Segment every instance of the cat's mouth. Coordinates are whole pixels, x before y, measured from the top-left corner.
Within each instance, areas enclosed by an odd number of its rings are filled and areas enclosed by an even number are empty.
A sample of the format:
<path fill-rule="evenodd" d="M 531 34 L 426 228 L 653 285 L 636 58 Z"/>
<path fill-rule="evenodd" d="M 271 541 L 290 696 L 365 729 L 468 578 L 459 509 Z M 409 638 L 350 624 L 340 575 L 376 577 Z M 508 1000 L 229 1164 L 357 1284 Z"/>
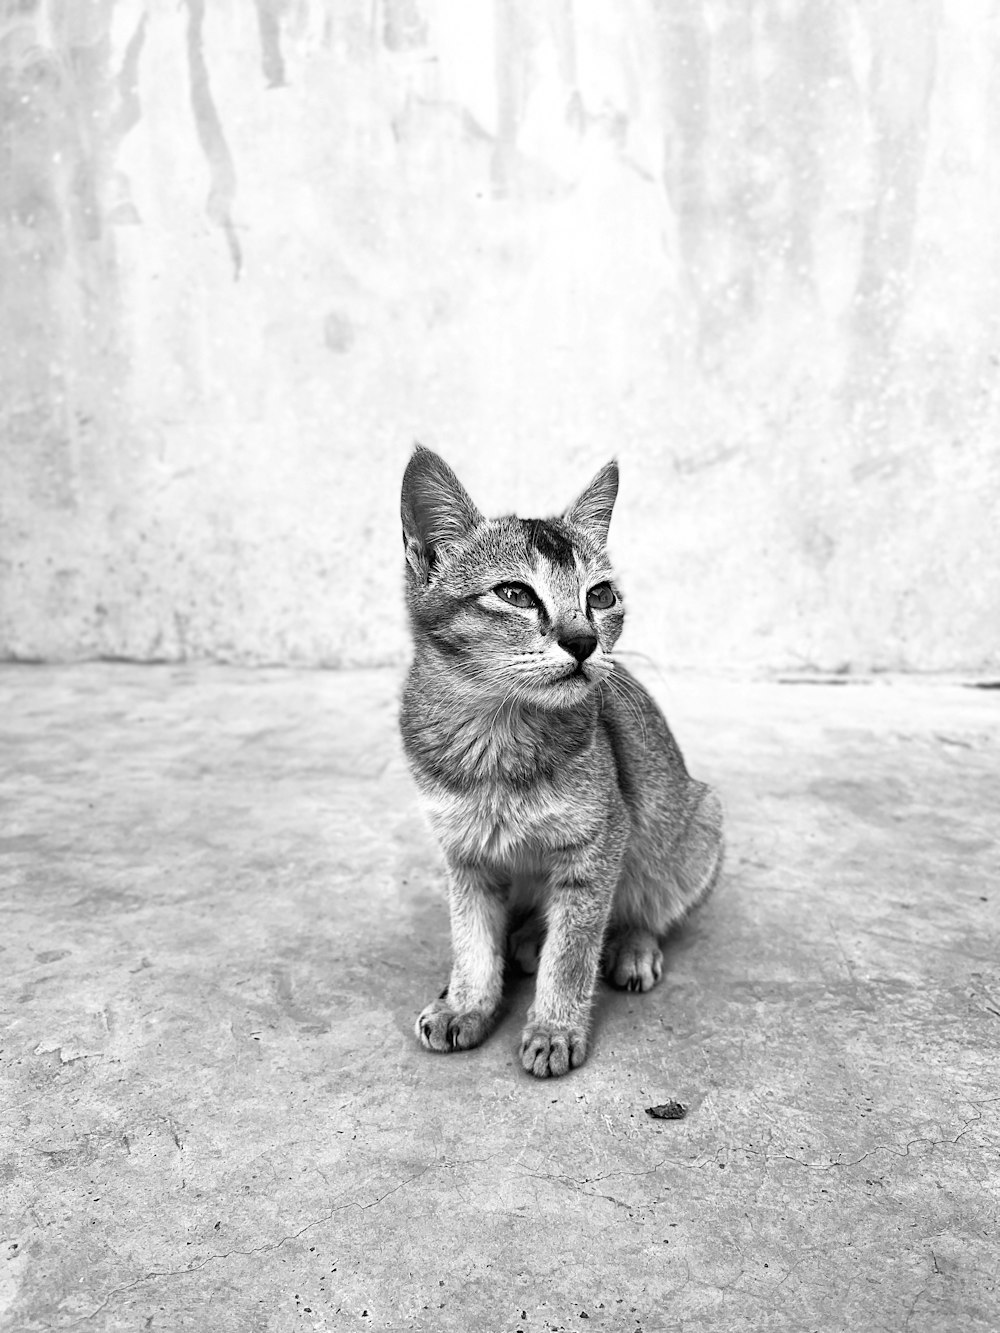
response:
<path fill-rule="evenodd" d="M 589 686 L 593 684 L 595 678 L 593 672 L 586 669 L 584 663 L 579 663 L 561 674 L 554 683 L 555 685 L 571 686 L 584 685 Z"/>
<path fill-rule="evenodd" d="M 556 673 L 550 674 L 538 682 L 542 690 L 554 703 L 561 698 L 567 702 L 578 701 L 597 687 L 604 674 L 600 669 L 587 662 L 568 664 Z"/>

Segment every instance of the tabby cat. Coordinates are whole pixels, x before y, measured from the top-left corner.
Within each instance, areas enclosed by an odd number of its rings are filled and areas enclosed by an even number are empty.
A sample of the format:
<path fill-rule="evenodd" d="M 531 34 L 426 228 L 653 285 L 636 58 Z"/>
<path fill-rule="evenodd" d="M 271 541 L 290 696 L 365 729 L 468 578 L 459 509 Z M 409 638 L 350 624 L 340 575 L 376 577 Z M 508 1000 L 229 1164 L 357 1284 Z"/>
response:
<path fill-rule="evenodd" d="M 624 621 L 622 596 L 605 550 L 618 484 L 618 465 L 609 462 L 560 518 L 484 518 L 445 461 L 418 445 L 404 472 L 401 507 L 406 566 L 406 596 L 415 649 L 399 715 L 405 751 L 447 863 L 453 958 L 449 985 L 417 1017 L 416 1034 L 427 1049 L 444 1052 L 474 1047 L 487 1036 L 499 1013 L 507 957 L 537 974 L 536 991 L 520 1041 L 521 1065 L 538 1077 L 562 1075 L 586 1059 L 592 998 L 600 965 L 614 985 L 645 992 L 662 977 L 661 938 L 710 890 L 723 860 L 722 807 L 712 788 L 689 777 L 678 746 L 652 697 L 612 655 Z"/>

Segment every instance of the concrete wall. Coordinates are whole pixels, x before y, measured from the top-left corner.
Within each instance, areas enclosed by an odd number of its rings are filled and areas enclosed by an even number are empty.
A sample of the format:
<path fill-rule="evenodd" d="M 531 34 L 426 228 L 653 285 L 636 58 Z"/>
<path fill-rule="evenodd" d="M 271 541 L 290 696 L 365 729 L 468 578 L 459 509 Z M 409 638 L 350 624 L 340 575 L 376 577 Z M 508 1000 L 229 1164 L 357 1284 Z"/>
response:
<path fill-rule="evenodd" d="M 631 643 L 666 663 L 742 668 L 985 669 L 1000 667 L 1000 225 L 1000 18 L 993 2 L 916 0 L 626 0 L 0 0 L 0 655 L 348 663 L 394 660 L 406 650 L 399 592 L 398 480 L 414 437 L 444 452 L 486 511 L 559 509 L 611 452 L 620 458 L 624 484 L 611 540 L 632 597 Z"/>

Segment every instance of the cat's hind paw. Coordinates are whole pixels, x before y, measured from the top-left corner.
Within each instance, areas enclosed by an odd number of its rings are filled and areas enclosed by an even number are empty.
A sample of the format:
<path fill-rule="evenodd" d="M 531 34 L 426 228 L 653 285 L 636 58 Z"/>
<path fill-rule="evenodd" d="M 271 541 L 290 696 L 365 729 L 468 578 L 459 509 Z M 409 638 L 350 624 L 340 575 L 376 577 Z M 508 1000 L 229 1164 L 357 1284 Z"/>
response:
<path fill-rule="evenodd" d="M 561 1076 L 585 1062 L 587 1054 L 587 1035 L 582 1029 L 535 1023 L 530 1023 L 522 1032 L 520 1048 L 520 1059 L 525 1070 L 539 1078 Z"/>
<path fill-rule="evenodd" d="M 657 939 L 651 932 L 641 929 L 632 929 L 612 935 L 605 946 L 604 959 L 604 974 L 614 986 L 632 991 L 649 991 L 660 981 L 663 973 L 663 954 Z"/>
<path fill-rule="evenodd" d="M 450 1006 L 446 998 L 442 997 L 431 1002 L 419 1015 L 416 1022 L 416 1035 L 426 1049 L 438 1052 L 446 1052 L 469 1049 L 481 1043 L 489 1033 L 493 1024 L 493 1016 L 480 1009 L 457 1011 Z"/>
<path fill-rule="evenodd" d="M 540 953 L 544 937 L 544 927 L 537 917 L 531 915 L 518 927 L 510 932 L 508 943 L 508 958 L 524 973 L 530 975 L 537 973 Z"/>

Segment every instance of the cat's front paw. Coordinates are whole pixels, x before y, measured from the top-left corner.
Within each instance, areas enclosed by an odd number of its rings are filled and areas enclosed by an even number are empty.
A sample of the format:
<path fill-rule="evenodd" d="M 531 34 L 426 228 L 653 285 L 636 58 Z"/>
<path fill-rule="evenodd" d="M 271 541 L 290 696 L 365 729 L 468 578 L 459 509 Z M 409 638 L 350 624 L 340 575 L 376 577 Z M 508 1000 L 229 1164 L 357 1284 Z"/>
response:
<path fill-rule="evenodd" d="M 527 1026 L 522 1033 L 520 1049 L 521 1063 L 528 1072 L 539 1078 L 561 1076 L 582 1064 L 587 1057 L 587 1035 L 581 1028 L 534 1023 Z"/>
<path fill-rule="evenodd" d="M 438 998 L 431 1002 L 420 1014 L 416 1023 L 416 1033 L 425 1049 L 441 1052 L 469 1049 L 481 1043 L 490 1032 L 493 1016 L 480 1009 L 457 1011 L 450 1006 L 446 998 Z"/>

